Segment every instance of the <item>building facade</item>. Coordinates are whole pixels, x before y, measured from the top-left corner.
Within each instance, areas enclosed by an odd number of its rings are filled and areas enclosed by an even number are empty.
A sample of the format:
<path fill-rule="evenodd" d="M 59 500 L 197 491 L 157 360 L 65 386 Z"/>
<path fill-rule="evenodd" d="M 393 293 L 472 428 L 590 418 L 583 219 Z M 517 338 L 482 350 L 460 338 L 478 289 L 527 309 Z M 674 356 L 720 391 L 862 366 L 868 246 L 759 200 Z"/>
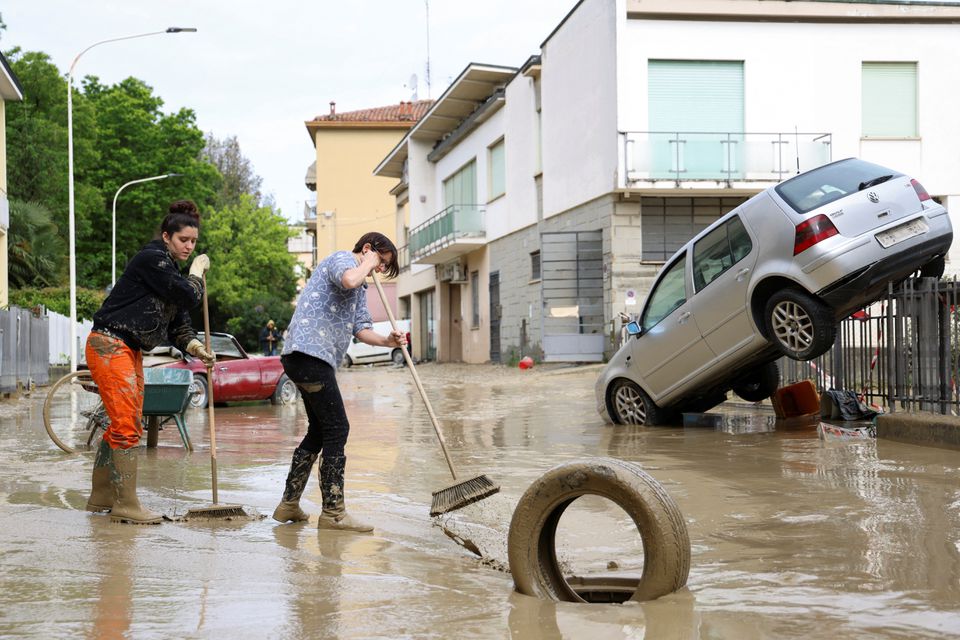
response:
<path fill-rule="evenodd" d="M 954 44 L 960 37 L 960 6 L 946 4 L 902 2 L 806 2 L 726 0 L 581 0 L 540 46 L 540 52 L 516 69 L 471 63 L 378 166 L 376 174 L 400 180 L 391 192 L 409 208 L 409 267 L 398 282 L 399 299 L 411 309 L 422 357 L 469 362 L 510 362 L 525 354 L 549 361 L 600 361 L 612 353 L 621 313 L 637 314 L 661 264 L 692 236 L 757 192 L 799 172 L 853 155 L 916 176 L 945 207 L 960 211 L 960 122 L 949 113 L 960 82 L 953 71 L 960 59 Z M 952 248 L 947 270 L 956 271 L 960 256 Z"/>
<path fill-rule="evenodd" d="M 381 107 L 337 113 L 334 101 L 330 103 L 330 112 L 304 123 L 316 151 L 316 159 L 307 169 L 305 181 L 307 188 L 316 192 L 316 205 L 306 207 L 304 223 L 306 230 L 314 239 L 314 263 L 337 250 L 351 250 L 359 237 L 369 231 L 381 231 L 399 245 L 403 232 L 403 223 L 398 221 L 396 200 L 388 193 L 390 182 L 372 174 L 371 169 L 393 147 L 427 110 L 432 102 L 428 100 L 407 102 Z M 387 319 L 375 291 L 368 291 L 368 302 L 376 320 Z M 395 283 L 385 283 L 388 297 L 395 297 Z"/>

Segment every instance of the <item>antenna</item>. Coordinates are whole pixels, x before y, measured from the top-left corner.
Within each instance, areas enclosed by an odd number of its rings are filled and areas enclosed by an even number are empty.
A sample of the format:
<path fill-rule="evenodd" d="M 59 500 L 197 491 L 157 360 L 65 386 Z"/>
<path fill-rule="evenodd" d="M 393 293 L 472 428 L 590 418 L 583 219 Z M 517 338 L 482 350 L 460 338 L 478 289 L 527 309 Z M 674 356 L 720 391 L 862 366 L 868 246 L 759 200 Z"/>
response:
<path fill-rule="evenodd" d="M 426 45 L 427 49 L 426 70 L 426 82 L 428 99 L 432 99 L 431 90 L 431 81 L 430 58 L 430 31 L 429 8 L 429 0 L 425 0 L 426 14 Z"/>

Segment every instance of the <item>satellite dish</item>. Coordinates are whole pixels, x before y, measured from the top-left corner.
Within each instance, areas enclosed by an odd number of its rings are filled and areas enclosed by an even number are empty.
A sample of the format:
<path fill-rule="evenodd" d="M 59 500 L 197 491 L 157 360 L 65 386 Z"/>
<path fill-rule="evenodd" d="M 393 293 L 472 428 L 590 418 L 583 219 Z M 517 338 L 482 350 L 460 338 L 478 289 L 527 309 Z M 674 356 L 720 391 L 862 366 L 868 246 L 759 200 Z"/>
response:
<path fill-rule="evenodd" d="M 418 76 L 414 73 L 409 78 L 405 87 L 412 90 L 411 98 L 412 102 L 417 100 L 418 90 Z"/>

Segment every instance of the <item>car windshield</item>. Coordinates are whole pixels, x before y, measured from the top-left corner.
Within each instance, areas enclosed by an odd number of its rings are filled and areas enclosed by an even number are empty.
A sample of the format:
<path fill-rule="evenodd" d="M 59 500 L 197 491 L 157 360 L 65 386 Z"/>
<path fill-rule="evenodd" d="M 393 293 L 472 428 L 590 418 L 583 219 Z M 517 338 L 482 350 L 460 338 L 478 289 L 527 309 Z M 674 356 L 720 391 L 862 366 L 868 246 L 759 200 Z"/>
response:
<path fill-rule="evenodd" d="M 211 335 L 211 347 L 218 358 L 223 357 L 243 358 L 244 356 L 232 338 L 225 336 Z M 197 336 L 200 341 L 204 341 L 204 334 L 200 331 Z"/>
<path fill-rule="evenodd" d="M 804 213 L 839 199 L 847 195 L 902 175 L 878 165 L 852 158 L 818 168 L 790 179 L 777 186 L 776 191 L 790 206 L 800 213 Z"/>

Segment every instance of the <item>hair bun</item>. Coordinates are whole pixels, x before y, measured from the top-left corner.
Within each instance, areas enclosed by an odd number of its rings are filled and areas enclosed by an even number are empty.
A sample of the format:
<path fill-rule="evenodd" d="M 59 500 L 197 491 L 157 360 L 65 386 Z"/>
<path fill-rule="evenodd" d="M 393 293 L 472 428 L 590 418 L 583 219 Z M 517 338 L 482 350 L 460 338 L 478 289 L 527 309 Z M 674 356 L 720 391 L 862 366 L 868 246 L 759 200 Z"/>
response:
<path fill-rule="evenodd" d="M 198 209 L 195 203 L 190 200 L 180 200 L 172 203 L 169 208 L 169 214 L 185 214 L 190 216 L 199 221 L 200 217 Z"/>

